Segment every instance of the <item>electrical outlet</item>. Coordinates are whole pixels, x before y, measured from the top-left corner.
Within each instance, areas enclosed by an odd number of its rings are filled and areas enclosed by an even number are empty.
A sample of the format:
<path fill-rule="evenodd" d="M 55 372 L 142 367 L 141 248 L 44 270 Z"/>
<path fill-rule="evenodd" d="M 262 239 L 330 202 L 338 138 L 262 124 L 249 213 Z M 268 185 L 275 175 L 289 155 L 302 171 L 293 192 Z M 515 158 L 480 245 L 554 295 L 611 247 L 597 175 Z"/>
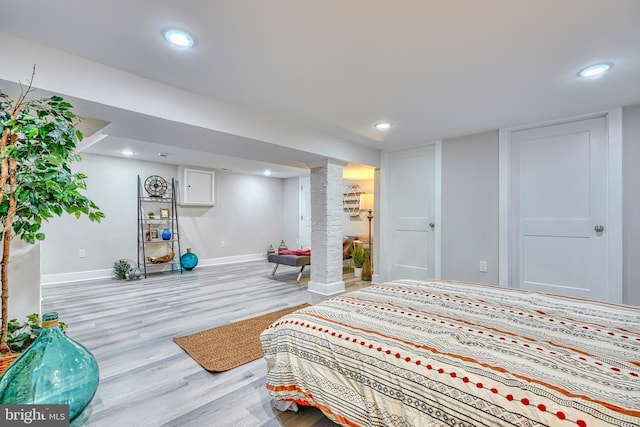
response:
<path fill-rule="evenodd" d="M 480 261 L 479 264 L 479 271 L 482 272 L 487 272 L 488 270 L 487 261 Z"/>
<path fill-rule="evenodd" d="M 86 250 L 84 249 L 79 249 L 78 252 L 78 256 L 79 258 L 83 258 L 86 257 Z"/>
<path fill-rule="evenodd" d="M 223 239 L 220 244 L 222 246 L 220 247 L 225 247 L 225 242 Z"/>

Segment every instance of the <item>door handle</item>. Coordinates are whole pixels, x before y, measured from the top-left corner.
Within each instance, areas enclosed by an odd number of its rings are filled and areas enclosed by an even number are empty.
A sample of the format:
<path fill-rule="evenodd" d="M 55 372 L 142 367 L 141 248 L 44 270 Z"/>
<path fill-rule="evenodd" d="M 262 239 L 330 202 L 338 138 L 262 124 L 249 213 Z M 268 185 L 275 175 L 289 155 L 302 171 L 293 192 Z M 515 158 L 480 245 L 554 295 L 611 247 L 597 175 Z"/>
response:
<path fill-rule="evenodd" d="M 433 231 L 435 227 L 435 225 L 432 221 L 430 224 L 429 222 L 429 226 Z"/>
<path fill-rule="evenodd" d="M 604 231 L 604 227 L 601 225 L 596 225 L 594 228 L 595 232 L 598 233 L 602 233 Z"/>

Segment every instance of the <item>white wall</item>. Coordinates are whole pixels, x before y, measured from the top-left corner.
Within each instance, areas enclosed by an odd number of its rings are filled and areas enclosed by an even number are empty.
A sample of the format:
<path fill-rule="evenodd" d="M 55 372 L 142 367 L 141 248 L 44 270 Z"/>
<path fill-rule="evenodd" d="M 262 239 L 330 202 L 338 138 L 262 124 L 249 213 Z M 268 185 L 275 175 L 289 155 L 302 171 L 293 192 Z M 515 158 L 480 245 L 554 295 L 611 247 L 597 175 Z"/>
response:
<path fill-rule="evenodd" d="M 623 301 L 628 304 L 640 306 L 640 105 L 623 108 Z"/>
<path fill-rule="evenodd" d="M 41 292 L 40 281 L 40 243 L 30 244 L 26 243 L 21 240 L 16 238 L 11 241 L 9 269 L 8 273 L 9 279 L 8 318 L 13 319 L 15 318 L 22 322 L 26 320 L 26 316 L 35 313 L 40 313 Z"/>
<path fill-rule="evenodd" d="M 295 177 L 284 180 L 283 223 L 283 233 L 281 239 L 271 243 L 276 251 L 282 239 L 289 249 L 296 249 L 300 248 L 300 217 L 301 213 L 300 206 L 300 177 Z"/>
<path fill-rule="evenodd" d="M 441 278 L 448 280 L 462 280 L 493 284 L 498 284 L 498 131 L 493 131 L 442 141 L 442 261 Z M 480 260 L 488 262 L 488 269 L 486 273 L 478 271 Z"/>
<path fill-rule="evenodd" d="M 86 195 L 100 206 L 107 217 L 100 224 L 92 223 L 87 219 L 64 215 L 45 225 L 46 240 L 41 244 L 41 267 L 44 283 L 108 276 L 112 274 L 113 262 L 121 258 L 137 260 L 137 175 L 143 180 L 154 173 L 168 180 L 172 177 L 178 179 L 178 166 L 95 155 L 87 155 L 85 160 L 76 164 L 76 170 L 88 175 Z M 216 202 L 215 207 L 178 207 L 182 251 L 189 247 L 198 255 L 201 265 L 245 259 L 263 257 L 269 245 L 281 241 L 283 234 L 284 179 L 222 172 L 217 171 L 215 176 Z M 78 258 L 78 249 L 86 249 L 86 258 Z"/>

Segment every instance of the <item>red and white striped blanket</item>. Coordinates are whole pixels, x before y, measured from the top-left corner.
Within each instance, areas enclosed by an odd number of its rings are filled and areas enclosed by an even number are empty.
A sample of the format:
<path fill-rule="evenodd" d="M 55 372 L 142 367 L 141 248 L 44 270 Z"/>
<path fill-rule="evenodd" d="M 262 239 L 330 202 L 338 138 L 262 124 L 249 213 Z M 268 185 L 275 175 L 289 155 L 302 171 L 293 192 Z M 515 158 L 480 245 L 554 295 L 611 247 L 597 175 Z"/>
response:
<path fill-rule="evenodd" d="M 315 406 L 333 420 L 345 426 L 557 426 L 561 427 L 640 426 L 640 308 L 468 283 L 400 280 L 341 295 L 282 318 L 262 333 L 261 339 L 267 366 L 267 389 L 275 400 Z"/>

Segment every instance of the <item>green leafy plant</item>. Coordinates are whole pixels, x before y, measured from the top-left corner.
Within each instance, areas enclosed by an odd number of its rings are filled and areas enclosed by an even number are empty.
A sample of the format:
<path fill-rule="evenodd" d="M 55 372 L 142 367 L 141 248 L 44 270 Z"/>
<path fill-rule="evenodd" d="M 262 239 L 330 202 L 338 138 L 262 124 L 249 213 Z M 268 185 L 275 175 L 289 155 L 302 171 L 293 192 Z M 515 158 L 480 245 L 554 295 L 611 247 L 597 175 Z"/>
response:
<path fill-rule="evenodd" d="M 32 91 L 32 82 L 36 68 L 26 90 L 21 86 L 21 94 L 14 100 L 0 90 L 0 126 L 2 130 L 0 144 L 0 219 L 2 226 L 0 233 L 3 245 L 0 273 L 2 288 L 2 328 L 0 336 L 0 352 L 4 354 L 11 352 L 7 343 L 8 333 L 8 318 L 7 314 L 9 281 L 8 272 L 11 239 L 16 236 L 28 243 L 44 240 L 46 236 L 40 230 L 42 223 L 65 212 L 77 216 L 86 215 L 92 221 L 100 222 L 104 215 L 96 204 L 81 193 L 86 187 L 86 175 L 72 172 L 71 163 L 82 159 L 75 151 L 77 143 L 82 139 L 82 134 L 74 128 L 80 120 L 71 110 L 72 106 L 58 96 L 36 100 L 27 99 Z"/>
<path fill-rule="evenodd" d="M 26 350 L 35 340 L 38 336 L 42 328 L 41 319 L 37 313 L 32 314 L 27 316 L 27 322 L 21 323 L 16 319 L 9 320 L 8 325 L 8 335 L 7 342 L 10 348 L 13 353 L 20 353 Z M 63 322 L 59 322 L 58 325 L 63 332 L 65 332 L 68 326 Z"/>
<path fill-rule="evenodd" d="M 352 252 L 352 257 L 354 265 L 354 267 L 358 268 L 362 268 L 364 264 L 365 258 L 365 253 L 364 249 L 360 246 L 355 246 Z"/>

